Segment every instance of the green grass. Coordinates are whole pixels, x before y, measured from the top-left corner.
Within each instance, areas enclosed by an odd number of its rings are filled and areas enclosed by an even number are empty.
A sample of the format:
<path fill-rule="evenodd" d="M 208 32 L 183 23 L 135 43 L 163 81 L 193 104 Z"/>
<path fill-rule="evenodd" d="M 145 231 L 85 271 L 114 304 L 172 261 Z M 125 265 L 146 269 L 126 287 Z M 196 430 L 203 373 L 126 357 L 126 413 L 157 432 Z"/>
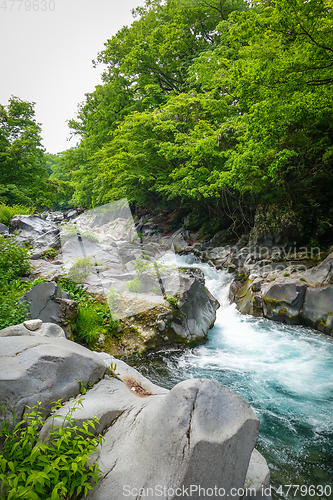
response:
<path fill-rule="evenodd" d="M 103 327 L 99 317 L 95 309 L 86 306 L 80 306 L 79 311 L 78 318 L 74 326 L 73 333 L 75 340 L 87 344 L 91 347 L 95 346 L 98 340 L 98 335 L 107 333 Z"/>
<path fill-rule="evenodd" d="M 11 219 L 16 215 L 28 215 L 33 213 L 35 209 L 35 207 L 27 207 L 22 205 L 18 205 L 8 206 L 4 203 L 0 203 L 0 223 L 4 224 L 8 226 Z"/>
<path fill-rule="evenodd" d="M 65 291 L 69 292 L 73 300 L 76 300 L 79 304 L 79 311 L 78 318 L 74 326 L 73 331 L 74 340 L 80 343 L 86 344 L 93 349 L 96 346 L 99 335 L 102 334 L 108 337 L 117 337 L 119 323 L 113 319 L 108 306 L 95 298 L 85 291 L 83 287 L 73 282 L 68 278 L 64 278 L 58 282 L 60 287 Z"/>

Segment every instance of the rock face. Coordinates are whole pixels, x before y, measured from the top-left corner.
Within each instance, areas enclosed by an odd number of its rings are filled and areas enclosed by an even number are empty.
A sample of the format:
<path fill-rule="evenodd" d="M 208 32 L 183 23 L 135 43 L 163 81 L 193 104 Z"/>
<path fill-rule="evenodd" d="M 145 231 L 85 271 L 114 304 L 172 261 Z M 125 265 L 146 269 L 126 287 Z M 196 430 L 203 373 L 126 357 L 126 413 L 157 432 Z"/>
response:
<path fill-rule="evenodd" d="M 49 322 L 54 323 L 62 327 L 66 334 L 67 338 L 70 338 L 72 332 L 70 327 L 76 322 L 78 311 L 78 302 L 69 299 L 69 294 L 62 292 L 61 288 L 54 282 L 44 282 L 35 286 L 21 298 L 19 302 L 25 302 L 29 303 L 29 311 L 31 319 L 39 319 L 45 322 Z"/>
<path fill-rule="evenodd" d="M 270 273 L 262 278 L 249 279 L 243 284 L 233 283 L 230 288 L 230 301 L 236 303 L 238 309 L 244 314 L 251 314 L 255 316 L 263 316 L 273 320 L 293 325 L 299 324 L 311 327 L 329 335 L 333 335 L 333 285 L 329 284 L 333 279 L 333 254 L 331 254 L 319 265 L 306 271 L 299 272 L 295 271 L 291 276 L 281 276 L 281 272 L 277 273 Z"/>
<path fill-rule="evenodd" d="M 18 240 L 24 242 L 30 242 L 34 250 L 33 258 L 39 258 L 41 253 L 52 248 L 58 248 L 60 244 L 60 240 L 59 237 L 60 231 L 56 224 L 45 220 L 35 215 L 17 215 L 10 221 L 9 232 L 13 234 L 14 230 L 19 232 Z"/>
<path fill-rule="evenodd" d="M 156 491 L 159 485 L 165 485 L 166 489 L 189 488 L 194 486 L 208 489 L 216 486 L 229 491 L 232 487 L 241 488 L 244 484 L 251 453 L 257 438 L 258 422 L 250 407 L 238 397 L 212 381 L 204 380 L 194 380 L 182 382 L 176 386 L 166 395 L 158 395 L 140 399 L 129 394 L 125 396 L 121 382 L 115 380 L 108 388 L 103 387 L 107 392 L 116 390 L 123 391 L 123 398 L 127 396 L 127 407 L 131 406 L 132 410 L 117 419 L 105 436 L 105 441 L 98 458 L 99 465 L 103 471 L 104 477 L 88 498 L 101 499 L 108 498 L 118 500 L 126 488 L 130 493 L 129 498 L 136 498 L 141 488 L 151 488 Z M 166 492 L 161 498 L 167 499 L 171 496 Z M 198 492 L 194 492 L 191 498 L 199 498 Z M 95 389 L 102 391 L 102 386 Z"/>
<path fill-rule="evenodd" d="M 278 279 L 261 287 L 262 293 L 263 308 L 264 316 L 270 319 L 287 323 L 288 324 L 301 324 L 301 312 L 307 287 L 305 283 L 301 281 L 288 278 L 278 278 Z"/>
<path fill-rule="evenodd" d="M 123 294 L 120 299 L 122 309 L 126 308 L 134 315 L 124 319 L 121 323 L 122 335 L 119 343 L 115 343 L 108 348 L 112 354 L 121 354 L 137 352 L 142 353 L 150 349 L 162 348 L 175 343 L 187 344 L 196 341 L 203 341 L 207 336 L 209 330 L 214 324 L 219 303 L 204 286 L 204 274 L 199 270 L 191 268 L 184 268 L 180 274 L 176 271 L 161 276 L 165 294 L 169 299 L 170 303 L 161 296 L 149 294 L 149 287 L 146 293 L 134 294 Z M 142 306 L 146 300 L 146 307 Z M 151 307 L 155 300 L 155 306 Z"/>
<path fill-rule="evenodd" d="M 313 288 L 307 287 L 302 309 L 303 320 L 305 324 L 322 332 L 328 334 L 333 335 L 333 286 L 325 286 L 327 287 Z"/>
<path fill-rule="evenodd" d="M 269 485 L 269 472 L 263 457 L 253 450 L 258 434 L 259 422 L 251 408 L 244 400 L 215 382 L 203 379 L 195 379 L 182 382 L 169 391 L 155 385 L 123 362 L 116 360 L 105 353 L 94 353 L 68 340 L 22 336 L 0 338 L 0 362 L 2 368 L 0 382 L 0 401 L 15 408 L 17 420 L 21 419 L 26 406 L 34 406 L 39 400 L 47 415 L 53 401 L 58 400 L 66 401 L 80 392 L 79 379 L 85 387 L 90 382 L 96 385 L 84 395 L 83 406 L 78 408 L 74 415 L 79 425 L 95 416 L 99 419 L 99 425 L 92 432 L 104 434 L 105 441 L 95 457 L 104 475 L 89 493 L 88 498 L 95 500 L 118 500 L 125 495 L 133 499 L 143 495 L 142 491 L 154 491 L 158 497 L 167 500 L 175 498 L 175 491 L 191 491 L 191 498 L 203 498 L 201 487 L 208 491 L 204 498 L 220 498 L 216 492 L 225 490 L 225 495 L 230 494 L 231 488 L 247 488 L 249 484 L 259 494 L 261 485 Z M 65 424 L 57 415 L 66 415 L 69 408 L 76 405 L 75 400 L 66 403 L 51 419 L 47 420 L 39 435 L 41 440 L 47 438 L 50 425 Z M 114 376 L 110 378 L 107 366 L 117 361 Z"/>
<path fill-rule="evenodd" d="M 104 302 L 108 300 L 112 316 L 121 321 L 120 342 L 100 337 L 100 348 L 106 348 L 113 354 L 130 354 L 169 345 L 178 342 L 187 343 L 204 339 L 215 320 L 218 303 L 205 288 L 202 274 L 187 270 L 181 273 L 174 269 L 174 265 L 164 265 L 165 248 L 173 246 L 178 251 L 189 246 L 185 240 L 186 231 L 180 230 L 163 242 L 151 241 L 157 238 L 154 224 L 140 224 L 136 227 L 143 232 L 139 238 L 129 208 L 118 213 L 116 218 L 108 205 L 106 208 L 100 207 L 76 217 L 75 224 L 63 224 L 61 230 L 62 258 L 63 266 L 49 263 L 42 260 L 35 260 L 33 275 L 56 280 L 65 273 L 73 281 L 81 285 L 88 293 L 96 295 Z M 70 335 L 70 324 L 72 320 L 68 311 L 72 307 L 58 289 L 50 285 L 39 285 L 23 298 L 32 302 L 30 309 L 31 318 L 36 318 L 57 323 Z M 143 244 L 142 239 L 148 234 L 148 242 Z"/>
<path fill-rule="evenodd" d="M 89 382 L 95 383 L 102 378 L 106 370 L 106 365 L 96 354 L 73 342 L 59 338 L 52 338 L 24 335 L 26 336 L 9 336 L 0 338 L 0 401 L 5 402 L 8 412 L 10 407 L 15 407 L 16 420 L 21 420 L 26 405 L 31 406 L 41 402 L 46 414 L 50 411 L 51 403 L 60 399 L 64 401 L 79 393 L 80 387 L 78 379 L 85 385 Z M 0 414 L 1 422 L 4 414 Z"/>
<path fill-rule="evenodd" d="M 159 492 L 157 488 L 162 487 L 162 494 L 158 496 L 165 500 L 175 497 L 171 490 L 191 489 L 191 498 L 199 499 L 199 486 L 209 491 L 208 495 L 218 499 L 218 495 L 211 495 L 209 488 L 225 489 L 227 494 L 233 488 L 242 488 L 247 481 L 252 481 L 255 475 L 249 466 L 251 454 L 257 438 L 259 422 L 249 405 L 238 396 L 213 381 L 198 379 L 182 382 L 169 391 L 155 386 L 124 364 L 117 365 L 118 378 L 104 379 L 87 393 L 82 407 L 74 414 L 80 423 L 94 415 L 98 417 L 100 425 L 96 432 L 104 431 L 105 442 L 98 452 L 98 463 L 104 476 L 89 494 L 87 498 L 118 500 L 125 494 L 130 498 L 138 498 L 140 490 Z M 261 484 L 267 480 L 267 465 L 262 474 L 257 475 L 257 483 Z M 39 435 L 43 440 L 48 435 L 49 422 Z M 61 410 L 60 414 L 65 415 L 71 403 Z"/>

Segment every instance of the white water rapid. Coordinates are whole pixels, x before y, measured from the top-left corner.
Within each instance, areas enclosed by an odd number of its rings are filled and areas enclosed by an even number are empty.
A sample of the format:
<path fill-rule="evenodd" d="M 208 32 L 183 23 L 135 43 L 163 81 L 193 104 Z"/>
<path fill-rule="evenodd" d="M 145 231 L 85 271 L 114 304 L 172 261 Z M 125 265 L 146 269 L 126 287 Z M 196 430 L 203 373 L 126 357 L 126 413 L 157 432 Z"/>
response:
<path fill-rule="evenodd" d="M 260 433 L 257 448 L 265 457 L 271 470 L 271 478 L 276 498 L 320 498 L 324 500 L 332 500 L 333 494 L 333 338 L 304 327 L 292 327 L 265 319 L 242 315 L 229 303 L 228 294 L 231 277 L 226 271 L 218 271 L 205 264 L 196 262 L 193 256 L 177 257 L 177 265 L 199 267 L 206 274 L 206 286 L 221 304 L 214 327 L 209 333 L 209 341 L 204 345 L 185 350 L 151 355 L 145 360 L 132 363 L 146 376 L 160 385 L 170 388 L 181 380 L 192 378 L 209 378 L 217 381 L 249 402 L 260 420 Z M 286 494 L 288 484 L 314 486 L 316 495 L 302 494 L 292 489 Z M 325 489 L 321 492 L 320 485 Z"/>

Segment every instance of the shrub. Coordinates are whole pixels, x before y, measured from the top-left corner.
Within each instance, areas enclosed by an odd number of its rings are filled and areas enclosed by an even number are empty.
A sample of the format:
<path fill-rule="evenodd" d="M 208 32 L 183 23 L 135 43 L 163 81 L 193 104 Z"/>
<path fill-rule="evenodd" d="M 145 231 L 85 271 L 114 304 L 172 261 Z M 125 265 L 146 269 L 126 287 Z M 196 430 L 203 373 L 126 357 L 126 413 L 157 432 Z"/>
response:
<path fill-rule="evenodd" d="M 16 278 L 26 275 L 30 271 L 29 250 L 24 246 L 19 246 L 16 238 L 6 238 L 0 235 L 0 327 L 2 329 L 22 322 L 28 318 L 28 308 L 27 304 L 18 304 L 18 300 L 32 285 L 21 281 Z"/>
<path fill-rule="evenodd" d="M 29 318 L 29 311 L 28 304 L 24 303 L 18 303 L 18 299 L 25 293 L 29 287 L 18 280 L 9 284 L 0 286 L 0 301 L 1 305 L 0 310 L 0 330 L 8 327 L 14 325 L 21 323 Z"/>
<path fill-rule="evenodd" d="M 84 282 L 87 277 L 91 271 L 91 270 L 94 265 L 91 257 L 87 257 L 81 258 L 77 257 L 74 262 L 73 266 L 71 268 L 68 273 L 68 278 L 72 281 L 78 283 Z"/>
<path fill-rule="evenodd" d="M 59 285 L 62 289 L 62 290 L 66 291 L 70 294 L 72 299 L 75 300 L 80 303 L 84 303 L 87 302 L 93 298 L 85 291 L 85 290 L 82 286 L 78 284 L 73 282 L 67 277 L 64 277 L 59 280 Z"/>
<path fill-rule="evenodd" d="M 85 496 L 92 487 L 89 480 L 93 478 L 97 484 L 101 473 L 96 462 L 88 464 L 91 453 L 95 451 L 98 445 L 102 445 L 102 435 L 94 436 L 87 428 L 94 428 L 98 421 L 96 417 L 83 423 L 83 427 L 76 426 L 73 412 L 79 407 L 75 406 L 70 408 L 66 416 L 55 416 L 64 420 L 61 426 L 54 424 L 54 416 L 49 417 L 52 421 L 48 438 L 45 442 L 39 442 L 39 432 L 43 425 L 42 411 L 38 402 L 38 406 L 28 407 L 29 411 L 10 433 L 10 423 L 7 419 L 1 426 L 0 436 L 4 437 L 4 445 L 0 455 L 0 469 L 1 497 L 3 493 L 8 499 L 39 500 L 49 500 L 68 499 L 81 494 Z M 58 401 L 52 409 L 52 413 L 62 406 Z M 82 405 L 82 398 L 77 403 Z M 6 408 L 1 411 L 5 412 Z"/>
<path fill-rule="evenodd" d="M 173 296 L 171 296 L 167 294 L 164 295 L 165 300 L 167 300 L 172 307 L 176 309 L 180 308 L 179 307 L 178 301 L 179 297 L 179 293 L 177 293 Z"/>
<path fill-rule="evenodd" d="M 18 205 L 8 206 L 2 202 L 0 202 L 0 223 L 2 223 L 8 226 L 11 219 L 16 215 L 28 215 L 33 213 L 35 209 L 35 207 L 27 207 L 22 205 Z"/>
<path fill-rule="evenodd" d="M 26 246 L 20 246 L 17 241 L 16 237 L 7 238 L 0 234 L 0 275 L 2 280 L 9 281 L 21 276 L 25 276 L 29 273 L 31 265 L 29 261 L 30 251 Z"/>

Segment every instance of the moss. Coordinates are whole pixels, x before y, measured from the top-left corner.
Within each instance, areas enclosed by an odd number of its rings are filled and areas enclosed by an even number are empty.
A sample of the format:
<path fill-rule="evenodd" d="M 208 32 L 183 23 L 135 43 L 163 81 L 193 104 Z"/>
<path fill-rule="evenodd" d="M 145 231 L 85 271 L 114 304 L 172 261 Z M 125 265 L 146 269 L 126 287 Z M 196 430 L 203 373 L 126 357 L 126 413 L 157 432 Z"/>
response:
<path fill-rule="evenodd" d="M 246 282 L 245 283 L 236 293 L 235 296 L 240 299 L 244 298 L 248 293 L 250 290 L 250 286 L 252 282 L 252 280 L 250 280 Z"/>
<path fill-rule="evenodd" d="M 271 307 L 276 307 L 280 305 L 282 301 L 277 299 L 270 298 L 266 295 L 264 295 L 263 298 L 263 302 L 265 302 L 265 304 Z"/>

